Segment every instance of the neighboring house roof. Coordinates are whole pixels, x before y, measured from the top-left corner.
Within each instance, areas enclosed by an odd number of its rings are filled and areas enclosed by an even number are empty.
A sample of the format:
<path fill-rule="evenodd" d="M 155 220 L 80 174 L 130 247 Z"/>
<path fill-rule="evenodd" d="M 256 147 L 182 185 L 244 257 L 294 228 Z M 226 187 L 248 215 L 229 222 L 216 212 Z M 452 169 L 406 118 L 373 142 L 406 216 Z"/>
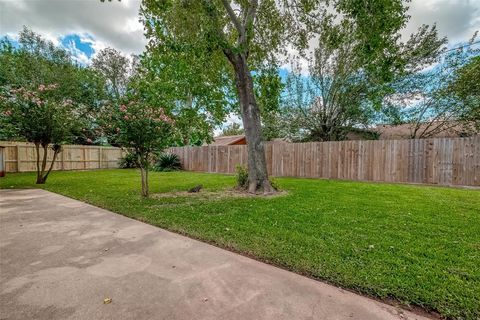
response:
<path fill-rule="evenodd" d="M 238 145 L 244 145 L 246 144 L 246 140 L 245 135 L 234 135 L 230 136 L 223 136 L 215 137 L 212 143 L 208 144 L 213 146 L 217 146 Z"/>

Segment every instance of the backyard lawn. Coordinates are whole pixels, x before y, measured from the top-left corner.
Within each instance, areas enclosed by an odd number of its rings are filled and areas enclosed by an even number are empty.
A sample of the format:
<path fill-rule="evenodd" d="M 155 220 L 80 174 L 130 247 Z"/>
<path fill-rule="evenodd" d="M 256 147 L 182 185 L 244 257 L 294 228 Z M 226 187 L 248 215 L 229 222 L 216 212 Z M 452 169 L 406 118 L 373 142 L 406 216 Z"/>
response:
<path fill-rule="evenodd" d="M 238 197 L 220 191 L 234 186 L 234 176 L 182 172 L 152 173 L 150 179 L 152 198 L 144 200 L 140 196 L 140 174 L 134 170 L 101 170 L 77 172 L 54 172 L 42 188 L 96 205 L 151 224 L 207 241 L 285 268 L 372 296 L 397 301 L 405 305 L 415 305 L 454 319 L 480 319 L 480 191 L 449 188 L 323 180 L 284 178 L 277 180 L 281 188 L 288 193 L 274 197 Z M 37 187 L 33 173 L 9 174 L 0 180 L 0 188 Z M 184 191 L 198 184 L 203 184 L 206 195 L 166 194 L 161 193 Z"/>

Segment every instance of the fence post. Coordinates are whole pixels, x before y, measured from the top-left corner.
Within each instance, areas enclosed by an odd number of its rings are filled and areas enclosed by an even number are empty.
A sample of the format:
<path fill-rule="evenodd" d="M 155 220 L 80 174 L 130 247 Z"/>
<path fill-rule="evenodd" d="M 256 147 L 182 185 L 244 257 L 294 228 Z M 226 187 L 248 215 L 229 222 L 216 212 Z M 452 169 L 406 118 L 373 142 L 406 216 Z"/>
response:
<path fill-rule="evenodd" d="M 65 158 L 64 160 L 65 156 L 64 156 L 66 148 L 64 146 L 61 151 L 61 170 L 63 171 L 65 168 L 64 164 Z"/>
<path fill-rule="evenodd" d="M 102 169 L 102 148 L 100 147 L 98 147 L 99 157 L 99 161 L 98 159 L 99 166 L 98 164 L 99 169 Z"/>
<path fill-rule="evenodd" d="M 20 146 L 18 143 L 16 147 L 17 155 L 17 172 L 20 172 L 21 159 L 20 158 Z"/>
<path fill-rule="evenodd" d="M 83 152 L 83 168 L 85 171 L 86 167 L 86 148 L 84 147 L 82 148 Z"/>

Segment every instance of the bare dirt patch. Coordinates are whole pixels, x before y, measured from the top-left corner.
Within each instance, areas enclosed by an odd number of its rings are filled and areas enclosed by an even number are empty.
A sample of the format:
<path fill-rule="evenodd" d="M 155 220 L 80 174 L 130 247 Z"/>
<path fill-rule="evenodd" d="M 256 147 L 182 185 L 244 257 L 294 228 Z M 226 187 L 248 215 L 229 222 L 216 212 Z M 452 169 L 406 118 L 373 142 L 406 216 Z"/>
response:
<path fill-rule="evenodd" d="M 152 198 L 158 199 L 171 198 L 177 198 L 182 197 L 210 200 L 218 200 L 228 198 L 275 198 L 280 196 L 284 196 L 288 194 L 286 191 L 280 191 L 275 193 L 269 194 L 254 194 L 246 192 L 242 190 L 232 189 L 226 189 L 224 190 L 214 191 L 210 191 L 202 190 L 198 192 L 179 191 L 175 192 L 160 193 L 152 194 Z"/>

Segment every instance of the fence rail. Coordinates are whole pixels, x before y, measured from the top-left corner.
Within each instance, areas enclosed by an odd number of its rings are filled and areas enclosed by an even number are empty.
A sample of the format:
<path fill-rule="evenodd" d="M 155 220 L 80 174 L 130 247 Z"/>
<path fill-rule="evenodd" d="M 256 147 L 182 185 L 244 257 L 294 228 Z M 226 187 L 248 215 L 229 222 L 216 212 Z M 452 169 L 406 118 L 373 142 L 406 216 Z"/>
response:
<path fill-rule="evenodd" d="M 269 143 L 265 144 L 268 171 L 273 176 L 279 176 L 323 178 L 410 183 L 418 183 L 448 185 L 480 186 L 480 136 L 464 138 L 437 138 L 433 139 L 352 141 L 300 143 Z M 169 151 L 177 154 L 186 170 L 217 173 L 234 173 L 237 164 L 247 165 L 247 146 L 207 146 L 205 147 L 173 147 Z"/>
<path fill-rule="evenodd" d="M 122 149 L 114 147 L 86 146 L 81 145 L 64 145 L 61 152 L 58 154 L 57 159 L 52 170 L 84 170 L 93 169 L 114 168 L 118 168 L 118 161 L 125 153 Z M 0 142 L 0 147 L 3 147 L 3 154 L 6 172 L 17 172 L 36 171 L 36 158 L 35 147 L 32 143 L 18 142 Z M 49 150 L 47 155 L 49 162 L 53 156 L 53 151 Z M 43 157 L 43 148 L 39 156 Z"/>

